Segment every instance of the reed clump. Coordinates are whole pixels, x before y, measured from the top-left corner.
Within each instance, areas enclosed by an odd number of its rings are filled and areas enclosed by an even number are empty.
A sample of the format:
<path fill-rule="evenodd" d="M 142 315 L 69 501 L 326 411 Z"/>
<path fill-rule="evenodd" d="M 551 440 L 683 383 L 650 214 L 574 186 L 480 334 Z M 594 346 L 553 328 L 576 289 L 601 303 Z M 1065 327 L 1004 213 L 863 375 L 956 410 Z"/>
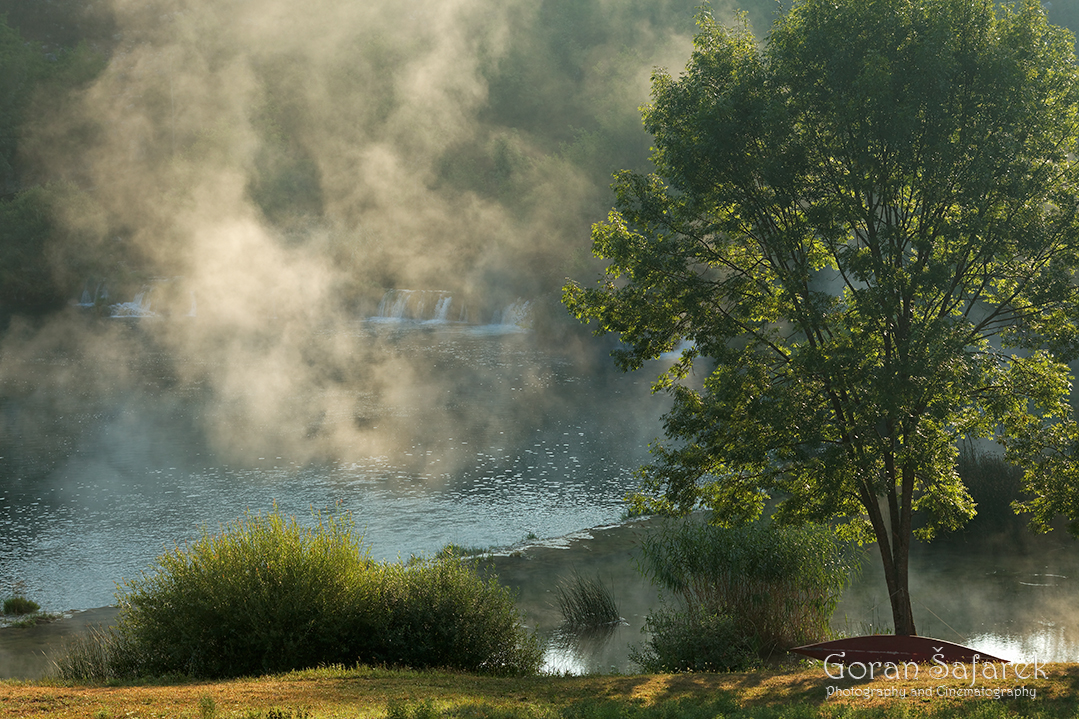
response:
<path fill-rule="evenodd" d="M 859 561 L 853 547 L 838 540 L 828 526 L 787 527 L 765 521 L 727 529 L 691 519 L 666 524 L 643 540 L 641 570 L 652 582 L 675 597 L 676 602 L 649 614 L 645 626 L 652 636 L 644 649 L 636 649 L 633 658 L 647 671 L 732 670 L 749 668 L 773 652 L 828 638 L 830 616 Z"/>
<path fill-rule="evenodd" d="M 619 624 L 622 620 L 618 605 L 611 588 L 606 585 L 598 578 L 588 578 L 574 572 L 572 578 L 559 583 L 556 588 L 556 598 L 565 626 L 571 629 L 588 629 Z"/>
<path fill-rule="evenodd" d="M 39 611 L 40 607 L 37 603 L 21 595 L 15 595 L 4 600 L 2 607 L 2 613 L 9 616 L 14 615 L 24 615 L 33 613 Z"/>
<path fill-rule="evenodd" d="M 511 593 L 494 578 L 481 579 L 473 566 L 457 559 L 441 558 L 406 565 L 373 561 L 360 542 L 348 517 L 316 516 L 315 527 L 301 527 L 295 519 L 282 517 L 276 509 L 268 515 L 248 515 L 214 535 L 206 531 L 194 544 L 161 555 L 152 570 L 124 583 L 117 596 L 122 611 L 115 631 L 92 635 L 56 663 L 61 678 L 94 680 L 175 674 L 212 678 L 251 676 L 325 665 L 366 663 L 417 668 L 440 667 L 491 673 L 529 673 L 537 670 L 542 657 L 536 638 L 525 631 Z"/>

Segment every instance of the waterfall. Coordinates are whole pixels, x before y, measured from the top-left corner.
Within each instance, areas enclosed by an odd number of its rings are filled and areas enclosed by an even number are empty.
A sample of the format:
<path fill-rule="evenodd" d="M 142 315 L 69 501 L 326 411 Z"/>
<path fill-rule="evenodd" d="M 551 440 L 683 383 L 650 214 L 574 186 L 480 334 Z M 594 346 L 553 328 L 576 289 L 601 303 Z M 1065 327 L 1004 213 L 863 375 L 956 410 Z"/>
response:
<path fill-rule="evenodd" d="M 522 329 L 526 329 L 530 328 L 531 322 L 531 310 L 532 302 L 518 298 L 518 299 L 503 308 L 499 315 L 494 323 L 506 327 L 514 327 Z"/>
<path fill-rule="evenodd" d="M 111 306 L 111 317 L 116 318 L 143 317 L 152 317 L 157 315 L 151 308 L 152 287 L 145 287 L 135 295 L 134 299 L 130 302 L 118 303 Z"/>
<path fill-rule="evenodd" d="M 520 298 L 494 311 L 474 306 L 467 302 L 456 301 L 449 291 L 434 290 L 390 289 L 385 292 L 378 305 L 377 315 L 369 319 L 378 322 L 452 323 L 471 326 L 477 330 L 496 334 L 529 330 L 532 323 L 532 301 Z"/>
<path fill-rule="evenodd" d="M 84 285 L 84 289 L 76 306 L 86 308 L 90 308 L 94 307 L 100 303 L 107 304 L 109 296 L 107 288 L 103 282 L 98 282 L 93 293 L 89 291 L 90 283 L 89 281 Z"/>
<path fill-rule="evenodd" d="M 446 321 L 449 309 L 452 302 L 452 296 L 447 295 L 438 299 L 435 309 L 433 321 L 445 322 Z"/>
<path fill-rule="evenodd" d="M 421 290 L 391 289 L 386 292 L 379 303 L 377 319 L 381 320 L 443 322 L 447 321 L 449 312 L 453 299 L 449 292 L 436 290 Z"/>

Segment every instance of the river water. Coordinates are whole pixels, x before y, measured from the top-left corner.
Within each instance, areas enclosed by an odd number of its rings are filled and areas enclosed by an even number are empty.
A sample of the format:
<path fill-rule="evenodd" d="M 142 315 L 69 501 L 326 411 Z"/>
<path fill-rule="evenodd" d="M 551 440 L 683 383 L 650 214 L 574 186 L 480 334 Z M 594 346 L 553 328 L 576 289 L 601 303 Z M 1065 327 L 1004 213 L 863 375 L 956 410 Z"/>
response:
<path fill-rule="evenodd" d="M 620 519 L 636 467 L 647 459 L 647 443 L 659 434 L 665 398 L 651 395 L 648 375 L 627 376 L 546 346 L 517 326 L 358 320 L 349 330 L 352 340 L 376 347 L 384 374 L 398 374 L 416 386 L 392 393 L 389 400 L 367 397 L 363 387 L 341 389 L 352 393 L 351 415 L 339 422 L 366 424 L 364 438 L 378 453 L 341 452 L 339 457 L 256 440 L 236 453 L 222 448 L 203 421 L 214 411 L 214 389 L 130 372 L 101 388 L 58 398 L 48 384 L 98 374 L 95 356 L 77 351 L 4 358 L 3 414 L 5 434 L 0 467 L 0 575 L 7 591 L 15 581 L 44 607 L 60 610 L 97 607 L 112 603 L 117 581 L 138 575 L 163 550 L 196 538 L 201 527 L 215 528 L 249 512 L 267 512 L 274 506 L 306 523 L 314 511 L 349 511 L 378 560 L 433 552 L 450 542 L 469 547 L 507 546 L 528 539 L 555 537 Z M 143 352 L 148 375 L 162 359 L 135 323 L 126 330 L 129 352 Z"/>
<path fill-rule="evenodd" d="M 218 385 L 183 374 L 140 320 L 114 320 L 103 330 L 123 346 L 126 370 L 114 371 L 94 352 L 60 342 L 38 352 L 8 351 L 0 358 L 0 594 L 19 588 L 49 610 L 85 609 L 113 604 L 117 584 L 146 570 L 160 553 L 250 512 L 282 511 L 307 523 L 315 511 L 349 511 L 378 560 L 433 552 L 450 543 L 471 547 L 530 547 L 518 560 L 499 560 L 522 594 L 522 605 L 546 636 L 554 636 L 557 622 L 549 589 L 572 571 L 602 574 L 621 599 L 627 625 L 589 645 L 552 643 L 548 668 L 576 672 L 632 669 L 626 646 L 641 641 L 645 615 L 657 604 L 657 593 L 635 574 L 632 531 L 602 530 L 561 539 L 583 529 L 618 523 L 624 512 L 624 497 L 635 485 L 634 470 L 648 458 L 647 444 L 660 434 L 667 399 L 649 392 L 662 360 L 632 376 L 615 372 L 601 349 L 559 342 L 512 324 L 479 325 L 362 318 L 336 331 L 344 342 L 361 343 L 380 368 L 381 393 L 344 383 L 335 390 L 347 397 L 348 412 L 321 414 L 311 436 L 331 435 L 334 423 L 362 428 L 367 442 L 353 451 L 312 450 L 292 442 L 279 441 L 277 428 L 223 438 Z M 962 642 L 1011 658 L 1036 656 L 1043 661 L 1079 661 L 1076 605 L 1079 555 L 1070 541 L 1057 537 L 1041 542 L 952 543 L 943 549 L 916 551 L 911 572 L 916 618 L 923 634 Z M 876 556 L 868 557 L 863 574 L 843 599 L 834 626 L 853 635 L 883 628 L 890 616 Z"/>

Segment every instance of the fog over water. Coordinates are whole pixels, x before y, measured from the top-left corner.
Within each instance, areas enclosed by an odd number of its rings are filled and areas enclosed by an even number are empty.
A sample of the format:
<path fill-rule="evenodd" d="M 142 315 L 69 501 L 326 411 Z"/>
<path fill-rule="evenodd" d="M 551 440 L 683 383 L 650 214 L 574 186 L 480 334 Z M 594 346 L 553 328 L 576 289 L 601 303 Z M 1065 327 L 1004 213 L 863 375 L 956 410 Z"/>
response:
<path fill-rule="evenodd" d="M 392 324 L 358 320 L 351 335 L 337 341 L 377 345 L 382 364 L 412 378 L 411 394 L 378 395 L 359 388 L 341 395 L 348 412 L 320 415 L 315 422 L 275 435 L 271 424 L 264 435 L 223 442 L 205 416 L 218 410 L 202 386 L 157 375 L 152 349 L 143 346 L 142 388 L 122 393 L 67 398 L 65 407 L 39 419 L 48 426 L 29 426 L 35 394 L 5 406 L 28 435 L 0 459 L 0 469 L 8 479 L 0 496 L 0 569 L 7 580 L 23 581 L 29 594 L 53 609 L 86 608 L 112 603 L 117 581 L 139 575 L 161 551 L 195 538 L 204 524 L 212 531 L 249 511 L 265 513 L 276 501 L 282 511 L 310 523 L 312 511 L 349 511 L 376 558 L 389 559 L 434 552 L 451 542 L 471 547 L 506 546 L 531 538 L 550 538 L 620 519 L 624 495 L 634 487 L 633 470 L 647 458 L 645 444 L 655 436 L 664 398 L 652 396 L 644 378 L 592 370 L 540 345 L 535 335 L 509 326 Z M 306 430 L 316 447 L 320 436 L 356 432 L 367 440 L 353 452 L 314 457 L 277 438 Z M 53 356 L 44 371 L 94 375 L 97 358 Z M 146 344 L 139 324 L 119 334 L 133 352 Z"/>
<path fill-rule="evenodd" d="M 113 0 L 92 6 L 113 27 L 103 71 L 30 122 L 19 145 L 27 180 L 51 188 L 64 241 L 50 249 L 55 281 L 69 288 L 72 307 L 48 317 L 13 317 L 0 340 L 0 520 L 4 582 L 21 582 L 48 607 L 67 608 L 108 604 L 116 581 L 141 569 L 160 550 L 275 501 L 299 517 L 339 504 L 354 514 L 378 557 L 434 550 L 447 542 L 505 545 L 532 533 L 544 538 L 616 519 L 648 442 L 659 435 L 664 400 L 648 393 L 649 377 L 613 376 L 605 345 L 577 326 L 557 303 L 565 277 L 595 278 L 600 266 L 589 255 L 588 227 L 610 208 L 609 174 L 620 167 L 647 167 L 648 139 L 639 120 L 653 66 L 683 63 L 694 28 L 692 2 L 508 2 L 489 0 L 366 2 L 259 0 Z"/>

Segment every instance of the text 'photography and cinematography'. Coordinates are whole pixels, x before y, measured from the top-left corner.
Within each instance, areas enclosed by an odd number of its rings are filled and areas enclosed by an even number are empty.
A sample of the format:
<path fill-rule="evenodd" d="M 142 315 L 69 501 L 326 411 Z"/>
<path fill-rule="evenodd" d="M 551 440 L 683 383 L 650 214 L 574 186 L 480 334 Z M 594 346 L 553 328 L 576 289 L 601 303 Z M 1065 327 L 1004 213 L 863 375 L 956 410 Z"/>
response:
<path fill-rule="evenodd" d="M 826 698 L 911 698 L 915 699 L 946 698 L 985 698 L 990 699 L 1023 698 L 1036 699 L 1037 687 L 1019 686 L 978 686 L 979 680 L 994 681 L 1041 679 L 1047 678 L 1043 663 L 1034 658 L 1033 662 L 979 662 L 980 655 L 975 655 L 972 663 L 957 662 L 950 664 L 944 661 L 942 654 L 934 655 L 931 666 L 921 665 L 915 662 L 843 662 L 845 651 L 826 657 L 824 668 L 826 675 L 833 680 L 870 680 L 881 678 L 888 680 L 918 680 L 920 673 L 936 681 L 956 680 L 964 682 L 962 686 L 946 685 L 915 687 L 893 686 L 881 686 L 841 687 L 833 684 L 826 687 Z"/>

